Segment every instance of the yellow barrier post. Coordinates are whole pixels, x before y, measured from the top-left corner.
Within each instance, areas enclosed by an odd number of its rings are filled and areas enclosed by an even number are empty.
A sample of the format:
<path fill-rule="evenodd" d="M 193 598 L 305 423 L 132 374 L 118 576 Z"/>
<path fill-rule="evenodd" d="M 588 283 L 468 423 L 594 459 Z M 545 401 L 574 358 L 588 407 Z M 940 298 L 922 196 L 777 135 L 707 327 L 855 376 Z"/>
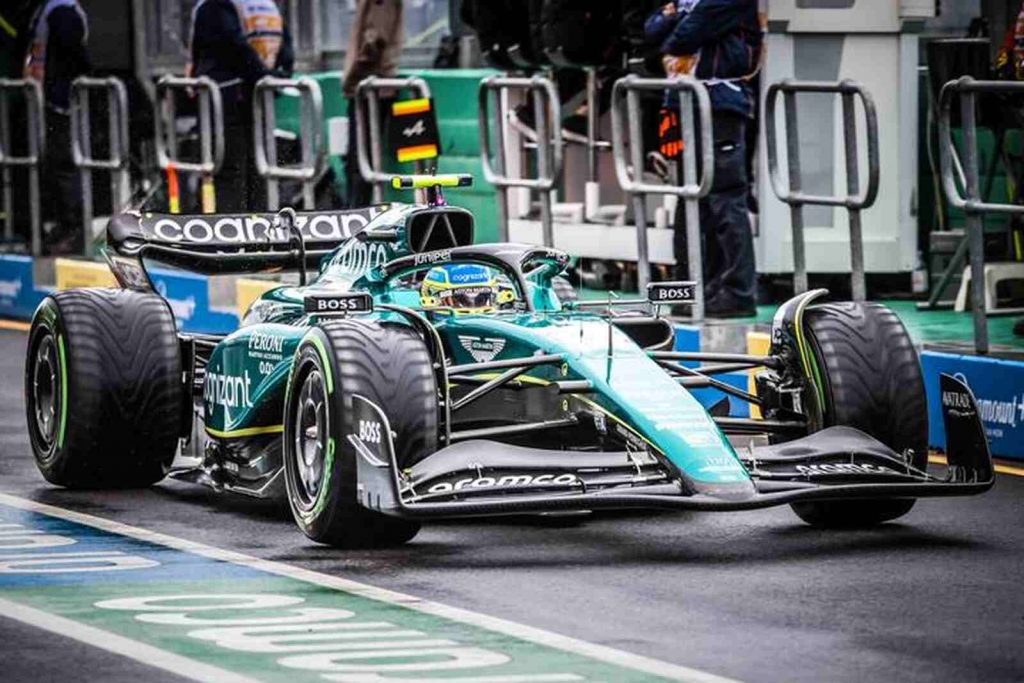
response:
<path fill-rule="evenodd" d="M 770 344 L 770 334 L 759 332 L 747 332 L 747 353 L 751 355 L 763 356 L 769 354 Z M 748 391 L 752 394 L 756 394 L 755 376 L 760 369 L 755 368 L 748 371 Z M 762 417 L 760 410 L 756 405 L 750 404 L 750 415 L 752 419 L 761 419 Z"/>

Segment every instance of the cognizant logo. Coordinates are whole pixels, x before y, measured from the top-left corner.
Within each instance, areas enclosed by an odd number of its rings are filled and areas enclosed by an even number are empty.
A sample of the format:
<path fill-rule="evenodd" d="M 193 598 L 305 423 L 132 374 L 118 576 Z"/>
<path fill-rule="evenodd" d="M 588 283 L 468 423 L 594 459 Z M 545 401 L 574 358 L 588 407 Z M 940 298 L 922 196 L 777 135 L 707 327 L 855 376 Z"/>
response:
<path fill-rule="evenodd" d="M 242 376 L 225 375 L 212 372 L 207 372 L 204 385 L 204 400 L 208 403 L 224 406 L 229 408 L 252 407 L 250 396 L 250 390 L 251 380 L 246 370 Z"/>

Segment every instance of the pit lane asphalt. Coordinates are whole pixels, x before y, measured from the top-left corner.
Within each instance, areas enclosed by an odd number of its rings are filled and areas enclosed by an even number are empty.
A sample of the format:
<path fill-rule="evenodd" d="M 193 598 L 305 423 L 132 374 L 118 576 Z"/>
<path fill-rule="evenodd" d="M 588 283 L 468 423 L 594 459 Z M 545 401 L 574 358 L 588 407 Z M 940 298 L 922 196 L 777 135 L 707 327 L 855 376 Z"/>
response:
<path fill-rule="evenodd" d="M 807 528 L 786 508 L 731 514 L 605 515 L 565 527 L 515 521 L 449 523 L 425 527 L 409 546 L 379 551 L 344 552 L 311 544 L 297 531 L 284 508 L 170 480 L 146 491 L 71 492 L 49 486 L 36 471 L 27 441 L 22 398 L 25 334 L 0 330 L 0 491 L 160 532 L 402 592 L 720 675 L 748 681 L 1024 681 L 1024 478 L 999 475 L 994 490 L 981 497 L 920 502 L 906 518 L 871 531 L 823 532 Z M 5 619 L 0 615 L 0 680 L 179 680 L 171 674 Z"/>

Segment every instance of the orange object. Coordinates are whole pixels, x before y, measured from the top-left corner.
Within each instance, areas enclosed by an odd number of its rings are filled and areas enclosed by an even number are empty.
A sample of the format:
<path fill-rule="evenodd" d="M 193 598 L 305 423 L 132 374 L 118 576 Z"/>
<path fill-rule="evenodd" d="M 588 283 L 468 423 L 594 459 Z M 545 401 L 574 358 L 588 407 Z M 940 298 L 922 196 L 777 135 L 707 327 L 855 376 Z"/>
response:
<path fill-rule="evenodd" d="M 683 148 L 678 113 L 670 108 L 662 108 L 658 128 L 659 152 L 667 159 L 673 159 L 679 156 Z"/>
<path fill-rule="evenodd" d="M 168 207 L 170 214 L 176 214 L 180 213 L 180 190 L 177 171 L 171 163 L 165 169 L 167 177 Z"/>

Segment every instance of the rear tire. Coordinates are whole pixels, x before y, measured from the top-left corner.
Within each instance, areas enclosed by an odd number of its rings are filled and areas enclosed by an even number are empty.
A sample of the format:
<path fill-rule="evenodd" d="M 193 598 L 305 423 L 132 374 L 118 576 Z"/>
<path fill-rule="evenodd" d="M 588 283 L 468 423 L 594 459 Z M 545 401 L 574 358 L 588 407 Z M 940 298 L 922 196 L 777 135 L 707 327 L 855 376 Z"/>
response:
<path fill-rule="evenodd" d="M 71 488 L 117 487 L 146 487 L 163 479 L 176 453 L 184 405 L 180 351 L 174 318 L 165 300 L 154 294 L 116 289 L 85 289 L 60 292 L 43 300 L 34 316 L 29 337 L 25 382 L 25 401 L 30 441 L 39 469 L 48 482 Z"/>
<path fill-rule="evenodd" d="M 387 516 L 363 507 L 357 500 L 356 452 L 346 437 L 357 431 L 352 418 L 353 395 L 363 396 L 383 409 L 394 433 L 395 454 L 401 467 L 407 467 L 438 449 L 438 396 L 431 355 L 421 337 L 411 327 L 368 320 L 346 320 L 321 324 L 310 331 L 298 347 L 285 404 L 284 458 L 287 495 L 296 523 L 309 538 L 317 542 L 344 548 L 389 546 L 403 544 L 414 537 L 421 526 L 416 522 Z"/>
<path fill-rule="evenodd" d="M 928 438 L 927 405 L 924 384 L 916 350 L 901 321 L 891 310 L 877 303 L 841 302 L 810 307 L 805 313 L 804 322 L 809 344 L 821 376 L 824 403 L 823 426 L 844 425 L 858 428 L 900 453 L 912 448 L 914 468 L 926 469 Z M 869 527 L 903 516 L 914 506 L 915 499 L 885 499 L 814 502 L 793 504 L 792 509 L 805 522 L 818 527 Z"/>

